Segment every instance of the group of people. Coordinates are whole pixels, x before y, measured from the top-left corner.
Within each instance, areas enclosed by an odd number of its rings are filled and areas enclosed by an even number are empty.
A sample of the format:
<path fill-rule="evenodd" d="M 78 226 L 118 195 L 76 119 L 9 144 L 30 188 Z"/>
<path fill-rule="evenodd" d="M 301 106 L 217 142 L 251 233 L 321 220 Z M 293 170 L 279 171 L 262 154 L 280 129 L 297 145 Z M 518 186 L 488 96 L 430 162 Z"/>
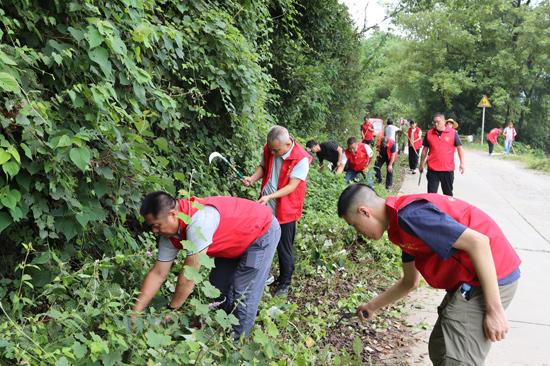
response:
<path fill-rule="evenodd" d="M 494 147 L 497 143 L 498 137 L 502 134 L 504 137 L 504 143 L 505 155 L 509 155 L 510 151 L 513 150 L 513 142 L 515 141 L 517 133 L 515 129 L 512 121 L 509 121 L 505 129 L 499 128 L 492 128 L 486 136 L 488 147 L 489 155 L 493 155 Z"/>
<path fill-rule="evenodd" d="M 408 130 L 409 150 L 417 159 L 411 161 L 411 170 L 418 168 L 421 173 L 427 161 L 428 177 L 428 193 L 381 198 L 371 187 L 363 184 L 350 184 L 341 194 L 336 204 L 337 214 L 359 233 L 370 239 L 379 240 L 387 231 L 389 240 L 401 248 L 403 277 L 394 285 L 357 309 L 358 318 L 368 321 L 382 308 L 405 296 L 417 286 L 421 275 L 432 287 L 446 290 L 447 294 L 438 309 L 439 317 L 430 338 L 429 351 L 432 362 L 437 365 L 456 364 L 478 365 L 483 363 L 492 342 L 504 339 L 509 328 L 504 310 L 510 303 L 518 285 L 520 259 L 496 223 L 485 213 L 471 204 L 452 197 L 455 150 L 460 156 L 460 170 L 464 173 L 464 161 L 460 139 L 452 124 L 448 125 L 442 113 L 433 115 L 433 126 L 422 139 L 421 129 L 412 120 Z M 261 179 L 260 195 L 257 201 L 234 197 L 214 197 L 177 199 L 162 191 L 150 193 L 143 200 L 140 212 L 151 231 L 160 237 L 157 260 L 146 276 L 134 307 L 134 316 L 145 309 L 165 280 L 180 250 L 185 251 L 184 266 L 179 274 L 176 289 L 167 307 L 175 311 L 183 305 L 193 290 L 194 282 L 185 276 L 185 265 L 199 270 L 201 252 L 215 259 L 215 267 L 208 278 L 221 292 L 220 302 L 223 309 L 236 315 L 238 322 L 233 328 L 234 337 L 248 336 L 254 324 L 259 304 L 269 277 L 274 253 L 278 252 L 280 272 L 276 284 L 275 296 L 288 295 L 294 269 L 293 243 L 296 231 L 296 222 L 300 219 L 307 188 L 307 177 L 312 159 L 309 153 L 281 126 L 274 126 L 269 131 L 259 164 L 253 174 L 241 180 L 248 187 Z M 360 141 L 351 136 L 345 150 L 333 143 L 309 141 L 306 146 L 316 154 L 322 167 L 325 161 L 331 161 L 334 172 L 342 172 L 346 166 L 354 172 L 349 174 L 349 180 L 366 169 L 373 156 L 374 132 L 368 125 Z M 385 163 L 390 174 L 397 155 L 395 140 L 389 135 L 379 136 L 377 170 Z M 436 194 L 440 182 L 444 195 Z"/>

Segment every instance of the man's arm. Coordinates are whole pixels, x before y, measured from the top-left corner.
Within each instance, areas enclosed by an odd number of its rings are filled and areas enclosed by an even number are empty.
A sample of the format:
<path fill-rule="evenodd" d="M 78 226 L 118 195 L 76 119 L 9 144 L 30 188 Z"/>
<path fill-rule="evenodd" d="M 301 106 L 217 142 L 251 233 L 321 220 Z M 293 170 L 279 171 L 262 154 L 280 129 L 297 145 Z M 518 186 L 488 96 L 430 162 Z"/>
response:
<path fill-rule="evenodd" d="M 423 150 L 422 148 L 421 159 L 420 164 L 418 168 L 419 168 L 419 172 L 422 173 L 423 171 L 425 162 L 428 154 L 429 148 L 425 144 Z"/>
<path fill-rule="evenodd" d="M 268 201 L 272 199 L 276 199 L 288 195 L 293 192 L 301 181 L 301 179 L 295 178 L 291 178 L 288 184 L 282 188 L 271 194 L 260 197 L 260 199 L 256 202 L 263 204 L 267 204 Z"/>
<path fill-rule="evenodd" d="M 464 164 L 464 152 L 462 146 L 458 146 L 456 147 L 458 154 L 460 163 L 459 168 L 461 174 L 464 174 L 464 169 L 465 171 Z M 422 155 L 424 156 L 424 151 Z"/>
<path fill-rule="evenodd" d="M 246 177 L 240 181 L 246 186 L 250 186 L 258 180 L 262 178 L 264 174 L 264 169 L 262 165 L 258 165 L 254 173 L 250 176 Z"/>
<path fill-rule="evenodd" d="M 133 312 L 140 312 L 144 310 L 158 291 L 165 280 L 168 274 L 173 263 L 173 261 L 157 261 L 149 271 L 145 278 L 141 287 L 140 294 L 133 308 Z"/>
<path fill-rule="evenodd" d="M 453 246 L 454 248 L 465 251 L 469 255 L 482 288 L 485 301 L 486 312 L 483 324 L 485 335 L 491 341 L 499 341 L 504 339 L 509 327 L 505 312 L 501 303 L 496 272 L 491 250 L 489 238 L 485 235 L 471 229 L 466 229 Z"/>
<path fill-rule="evenodd" d="M 369 302 L 358 307 L 357 312 L 360 319 L 365 320 L 371 319 L 373 315 L 377 310 L 386 306 L 404 297 L 412 291 L 417 288 L 420 280 L 420 275 L 414 265 L 414 261 L 410 262 L 402 263 L 403 273 L 403 277 L 391 287 L 373 299 Z M 363 311 L 368 311 L 368 317 L 363 317 Z"/>
<path fill-rule="evenodd" d="M 186 257 L 184 264 L 184 266 L 179 274 L 176 287 L 175 292 L 170 303 L 170 307 L 177 309 L 181 307 L 193 290 L 195 285 L 194 281 L 187 279 L 184 274 L 186 266 L 189 266 L 197 270 L 200 270 L 199 253 L 206 253 L 206 248 L 202 252 L 193 254 Z"/>

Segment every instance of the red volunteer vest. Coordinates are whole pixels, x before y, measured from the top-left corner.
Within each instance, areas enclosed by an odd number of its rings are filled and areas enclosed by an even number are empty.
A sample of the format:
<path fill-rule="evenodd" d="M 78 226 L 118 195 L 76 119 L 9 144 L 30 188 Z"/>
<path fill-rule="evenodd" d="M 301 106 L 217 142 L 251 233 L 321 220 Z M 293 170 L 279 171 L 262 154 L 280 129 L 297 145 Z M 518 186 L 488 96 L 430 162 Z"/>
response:
<path fill-rule="evenodd" d="M 414 201 L 423 199 L 429 201 L 442 211 L 460 223 L 489 237 L 491 250 L 498 280 L 503 279 L 517 269 L 521 261 L 497 224 L 485 213 L 476 207 L 456 198 L 435 194 L 416 194 L 397 197 L 387 197 L 386 204 L 390 217 L 390 223 L 388 229 L 388 238 L 405 252 L 415 257 L 415 266 L 425 279 L 432 287 L 449 290 L 456 290 L 463 282 L 475 286 L 480 285 L 470 258 L 465 251 L 457 250 L 452 256 L 445 260 L 440 257 L 426 244 L 420 239 L 409 234 L 398 225 L 398 214 L 399 210 Z"/>
<path fill-rule="evenodd" d="M 428 169 L 435 171 L 455 171 L 454 154 L 456 148 L 454 144 L 456 131 L 452 127 L 447 127 L 439 136 L 434 127 L 427 132 L 427 137 L 429 148 L 429 152 L 427 160 Z"/>
<path fill-rule="evenodd" d="M 347 159 L 349 168 L 356 172 L 362 171 L 367 165 L 369 161 L 369 157 L 365 145 L 362 143 L 358 143 L 357 151 L 355 155 L 348 149 L 345 150 L 345 154 Z"/>
<path fill-rule="evenodd" d="M 294 191 L 288 195 L 277 199 L 276 208 L 276 217 L 281 225 L 283 224 L 298 220 L 301 216 L 305 197 L 307 184 L 305 180 L 300 182 Z M 310 165 L 313 159 L 296 141 L 289 156 L 283 160 L 279 177 L 277 189 L 285 187 L 290 182 L 290 175 L 293 169 L 303 158 L 308 158 Z M 263 152 L 265 167 L 261 188 L 262 192 L 270 178 L 272 169 L 273 155 L 266 144 Z"/>
<path fill-rule="evenodd" d="M 489 140 L 492 144 L 496 144 L 497 143 L 497 139 L 501 132 L 500 131 L 498 128 L 494 128 L 486 135 L 488 142 Z"/>
<path fill-rule="evenodd" d="M 411 142 L 412 142 L 418 139 L 418 141 L 414 142 L 414 146 L 413 144 L 414 149 L 418 151 L 422 146 L 422 142 L 421 139 L 419 139 L 420 135 L 421 131 L 417 126 L 414 132 L 414 137 L 412 133 L 412 128 L 410 127 L 407 132 L 408 137 L 409 141 L 408 145 L 411 146 Z"/>
<path fill-rule="evenodd" d="M 380 155 L 382 152 L 381 153 L 382 141 L 385 139 L 386 139 L 387 142 L 385 151 L 387 159 L 389 162 L 391 160 L 392 154 L 397 154 L 397 150 L 395 153 L 390 152 L 395 143 L 395 141 L 387 138 L 381 138 L 378 142 L 377 148 Z"/>
<path fill-rule="evenodd" d="M 192 204 L 196 202 L 205 205 L 209 205 L 214 207 L 220 212 L 220 223 L 213 237 L 213 241 L 208 248 L 206 254 L 211 257 L 230 258 L 239 258 L 249 246 L 269 229 L 272 221 L 272 215 L 271 210 L 267 207 L 246 199 L 224 196 L 215 196 L 202 199 L 194 197 L 187 199 L 182 199 L 178 201 L 178 210 L 183 213 L 191 217 L 199 210 Z M 170 241 L 175 248 L 179 249 L 183 249 L 181 242 L 186 240 L 186 229 L 187 225 L 184 221 L 180 219 L 179 224 L 179 228 L 182 238 L 171 237 Z"/>
<path fill-rule="evenodd" d="M 365 122 L 361 125 L 361 129 L 364 135 L 364 140 L 373 140 L 373 131 L 371 131 L 368 129 L 373 127 L 373 126 L 371 122 Z"/>

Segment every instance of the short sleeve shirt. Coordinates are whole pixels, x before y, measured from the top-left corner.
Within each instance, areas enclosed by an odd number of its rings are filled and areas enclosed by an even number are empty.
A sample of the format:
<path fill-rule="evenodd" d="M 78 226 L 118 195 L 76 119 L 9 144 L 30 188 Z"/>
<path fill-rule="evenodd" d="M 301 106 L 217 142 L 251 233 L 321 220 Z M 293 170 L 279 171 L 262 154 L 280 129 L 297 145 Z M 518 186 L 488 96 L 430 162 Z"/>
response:
<path fill-rule="evenodd" d="M 455 130 L 454 132 L 454 145 L 455 147 L 460 146 L 462 146 L 461 140 L 457 132 Z M 428 133 L 427 132 L 424 136 L 423 141 L 423 146 L 429 148 L 428 135 Z M 435 129 L 433 130 L 439 135 L 441 135 L 441 132 L 440 132 Z"/>
<path fill-rule="evenodd" d="M 319 144 L 321 150 L 315 154 L 318 158 L 321 165 L 325 159 L 329 161 L 333 164 L 333 167 L 336 167 L 338 160 L 338 145 L 331 141 L 327 141 Z"/>
<path fill-rule="evenodd" d="M 219 225 L 220 219 L 220 215 L 217 209 L 212 206 L 206 205 L 192 216 L 189 224 L 186 229 L 186 237 L 194 246 L 194 250 L 188 251 L 187 256 L 192 255 L 202 251 L 212 244 L 214 235 Z M 161 237 L 159 241 L 159 247 L 157 260 L 166 262 L 175 260 L 179 250 L 172 245 L 169 239 Z"/>
<path fill-rule="evenodd" d="M 273 193 L 278 190 L 278 183 L 281 169 L 283 161 L 290 156 L 290 154 L 295 145 L 293 144 L 291 148 L 288 152 L 282 155 L 281 157 L 273 156 L 273 160 L 271 174 L 269 180 L 262 191 L 262 195 L 268 195 Z M 307 177 L 309 170 L 309 160 L 306 156 L 296 164 L 291 172 L 290 177 L 292 179 L 298 179 L 305 181 Z M 272 210 L 273 214 L 276 215 L 276 204 L 277 200 L 273 199 L 268 201 L 268 204 Z M 265 163 L 262 158 L 261 166 L 265 167 Z"/>

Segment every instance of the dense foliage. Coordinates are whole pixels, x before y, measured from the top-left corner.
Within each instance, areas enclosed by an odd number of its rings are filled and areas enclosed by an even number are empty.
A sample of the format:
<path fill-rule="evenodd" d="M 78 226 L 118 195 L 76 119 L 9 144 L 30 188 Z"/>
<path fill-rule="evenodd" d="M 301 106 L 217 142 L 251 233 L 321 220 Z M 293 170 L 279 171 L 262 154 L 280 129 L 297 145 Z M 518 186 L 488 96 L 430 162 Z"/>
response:
<path fill-rule="evenodd" d="M 426 128 L 433 112 L 441 111 L 458 120 L 461 126 L 459 132 L 466 134 L 479 134 L 481 122 L 481 109 L 476 107 L 482 95 L 487 94 L 494 107 L 486 111 L 486 129 L 502 125 L 509 120 L 515 121 L 519 139 L 536 147 L 550 151 L 550 42 L 550 3 L 546 1 L 499 0 L 479 1 L 458 0 L 454 1 L 406 1 L 407 6 L 394 21 L 399 35 L 380 32 L 366 40 L 364 46 L 369 76 L 365 94 L 370 112 L 416 119 Z"/>

